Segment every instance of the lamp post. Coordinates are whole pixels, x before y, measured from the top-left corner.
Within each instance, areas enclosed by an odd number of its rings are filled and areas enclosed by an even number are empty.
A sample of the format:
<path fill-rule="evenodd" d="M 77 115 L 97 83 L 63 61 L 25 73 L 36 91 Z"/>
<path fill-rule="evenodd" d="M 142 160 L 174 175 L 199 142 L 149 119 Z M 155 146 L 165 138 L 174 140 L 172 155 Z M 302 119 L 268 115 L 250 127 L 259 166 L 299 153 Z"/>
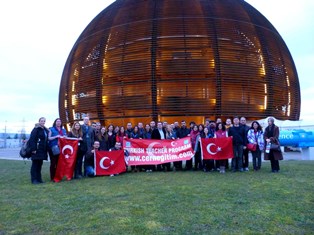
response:
<path fill-rule="evenodd" d="M 4 148 L 8 147 L 7 146 L 7 132 L 6 127 L 7 121 L 5 121 L 5 127 L 4 132 L 5 130 L 4 135 Z"/>

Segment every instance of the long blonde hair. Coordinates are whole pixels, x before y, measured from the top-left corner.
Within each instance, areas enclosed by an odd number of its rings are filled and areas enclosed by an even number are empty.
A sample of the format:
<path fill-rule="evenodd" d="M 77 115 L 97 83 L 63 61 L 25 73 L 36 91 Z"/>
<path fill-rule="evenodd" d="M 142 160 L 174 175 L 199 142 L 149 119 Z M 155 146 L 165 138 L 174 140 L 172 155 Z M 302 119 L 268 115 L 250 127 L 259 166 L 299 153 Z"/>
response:
<path fill-rule="evenodd" d="M 80 123 L 78 122 L 74 122 L 72 126 L 71 131 L 72 135 L 75 136 L 83 137 L 82 129 Z M 78 131 L 75 129 L 75 125 L 78 124 L 79 124 L 80 128 Z"/>

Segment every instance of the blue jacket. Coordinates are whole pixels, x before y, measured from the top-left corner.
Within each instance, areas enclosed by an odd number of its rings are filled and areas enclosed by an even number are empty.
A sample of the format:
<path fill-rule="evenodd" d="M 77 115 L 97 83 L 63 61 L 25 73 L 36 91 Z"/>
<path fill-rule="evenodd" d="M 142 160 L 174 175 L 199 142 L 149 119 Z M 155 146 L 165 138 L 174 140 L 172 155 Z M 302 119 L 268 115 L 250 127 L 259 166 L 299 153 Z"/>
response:
<path fill-rule="evenodd" d="M 52 127 L 49 128 L 51 132 L 51 137 L 53 137 L 61 134 L 59 132 L 57 129 L 58 128 Z M 50 148 L 55 145 L 58 145 L 58 138 L 54 139 L 49 141 L 49 146 Z M 66 130 L 63 128 L 61 129 L 62 133 L 61 135 L 64 136 L 66 136 Z"/>

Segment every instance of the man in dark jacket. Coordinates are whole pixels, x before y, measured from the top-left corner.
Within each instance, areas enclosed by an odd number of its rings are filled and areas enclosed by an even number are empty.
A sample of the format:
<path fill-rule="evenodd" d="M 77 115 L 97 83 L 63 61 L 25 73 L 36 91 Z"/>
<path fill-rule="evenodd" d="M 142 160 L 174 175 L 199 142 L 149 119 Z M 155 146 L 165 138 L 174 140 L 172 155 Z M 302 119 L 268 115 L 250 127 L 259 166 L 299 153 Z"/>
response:
<path fill-rule="evenodd" d="M 178 138 L 183 138 L 189 136 L 190 136 L 190 130 L 191 129 L 187 128 L 185 120 L 182 120 L 181 123 L 181 127 L 178 132 L 177 135 Z M 176 161 L 178 162 L 174 162 L 174 169 L 177 170 L 182 170 L 182 161 Z M 192 169 L 192 159 L 187 161 L 186 162 L 186 169 Z"/>
<path fill-rule="evenodd" d="M 243 167 L 244 171 L 249 171 L 249 153 L 248 149 L 244 149 L 243 152 Z M 240 120 L 240 125 L 244 127 L 246 135 L 247 136 L 248 130 L 250 129 L 250 127 L 246 125 L 246 119 L 245 117 L 241 117 Z M 246 144 L 247 142 L 247 137 L 246 137 Z"/>
<path fill-rule="evenodd" d="M 239 125 L 239 118 L 235 116 L 233 120 L 234 124 L 231 128 L 230 126 L 229 130 L 228 135 L 233 137 L 233 147 L 234 157 L 232 160 L 232 169 L 234 173 L 237 169 L 238 170 L 243 173 L 243 163 L 242 159 L 243 155 L 243 150 L 246 149 L 246 138 L 247 140 L 246 132 L 244 127 Z"/>
<path fill-rule="evenodd" d="M 90 177 L 94 177 L 95 173 L 94 164 L 94 159 L 95 151 L 99 151 L 98 150 L 100 146 L 100 145 L 99 141 L 95 141 L 91 150 L 90 148 L 86 153 L 84 162 L 84 166 L 86 173 L 87 176 Z"/>
<path fill-rule="evenodd" d="M 83 145 L 81 149 L 82 149 L 84 153 L 82 156 L 78 157 L 76 161 L 75 174 L 75 178 L 82 178 L 82 171 L 83 157 L 86 153 L 88 151 L 91 149 L 94 142 L 94 134 L 95 136 L 94 129 L 90 126 L 89 125 L 89 117 L 84 117 L 83 120 L 82 131 L 83 135 L 82 140 L 83 138 L 82 145 Z M 85 171 L 87 169 L 84 169 L 84 173 Z"/>
<path fill-rule="evenodd" d="M 157 128 L 152 131 L 152 134 L 151 139 L 157 139 L 159 140 L 166 139 L 166 132 L 163 127 L 163 123 L 161 122 L 157 122 Z M 157 165 L 157 170 L 160 171 L 163 169 L 165 171 L 170 170 L 170 163 L 165 163 L 161 165 Z"/>
<path fill-rule="evenodd" d="M 127 127 L 125 131 L 125 135 L 129 138 L 131 138 L 131 136 L 133 132 L 132 123 L 127 123 Z"/>

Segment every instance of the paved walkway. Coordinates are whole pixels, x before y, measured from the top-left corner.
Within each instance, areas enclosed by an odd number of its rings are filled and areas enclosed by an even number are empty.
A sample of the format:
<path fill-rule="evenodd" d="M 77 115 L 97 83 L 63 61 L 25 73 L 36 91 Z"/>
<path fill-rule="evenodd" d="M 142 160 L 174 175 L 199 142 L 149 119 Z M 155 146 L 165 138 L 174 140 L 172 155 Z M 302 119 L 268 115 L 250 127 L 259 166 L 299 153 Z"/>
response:
<path fill-rule="evenodd" d="M 0 151 L 0 159 L 17 160 L 23 160 L 19 155 L 20 148 L 1 148 Z"/>
<path fill-rule="evenodd" d="M 301 152 L 284 152 L 284 160 L 314 160 L 314 148 L 309 148 L 307 149 L 306 149 Z M 19 156 L 19 152 L 20 148 L 5 148 L 7 149 L 0 148 L 0 159 L 15 160 L 24 160 Z M 251 161 L 251 156 L 250 159 Z"/>

